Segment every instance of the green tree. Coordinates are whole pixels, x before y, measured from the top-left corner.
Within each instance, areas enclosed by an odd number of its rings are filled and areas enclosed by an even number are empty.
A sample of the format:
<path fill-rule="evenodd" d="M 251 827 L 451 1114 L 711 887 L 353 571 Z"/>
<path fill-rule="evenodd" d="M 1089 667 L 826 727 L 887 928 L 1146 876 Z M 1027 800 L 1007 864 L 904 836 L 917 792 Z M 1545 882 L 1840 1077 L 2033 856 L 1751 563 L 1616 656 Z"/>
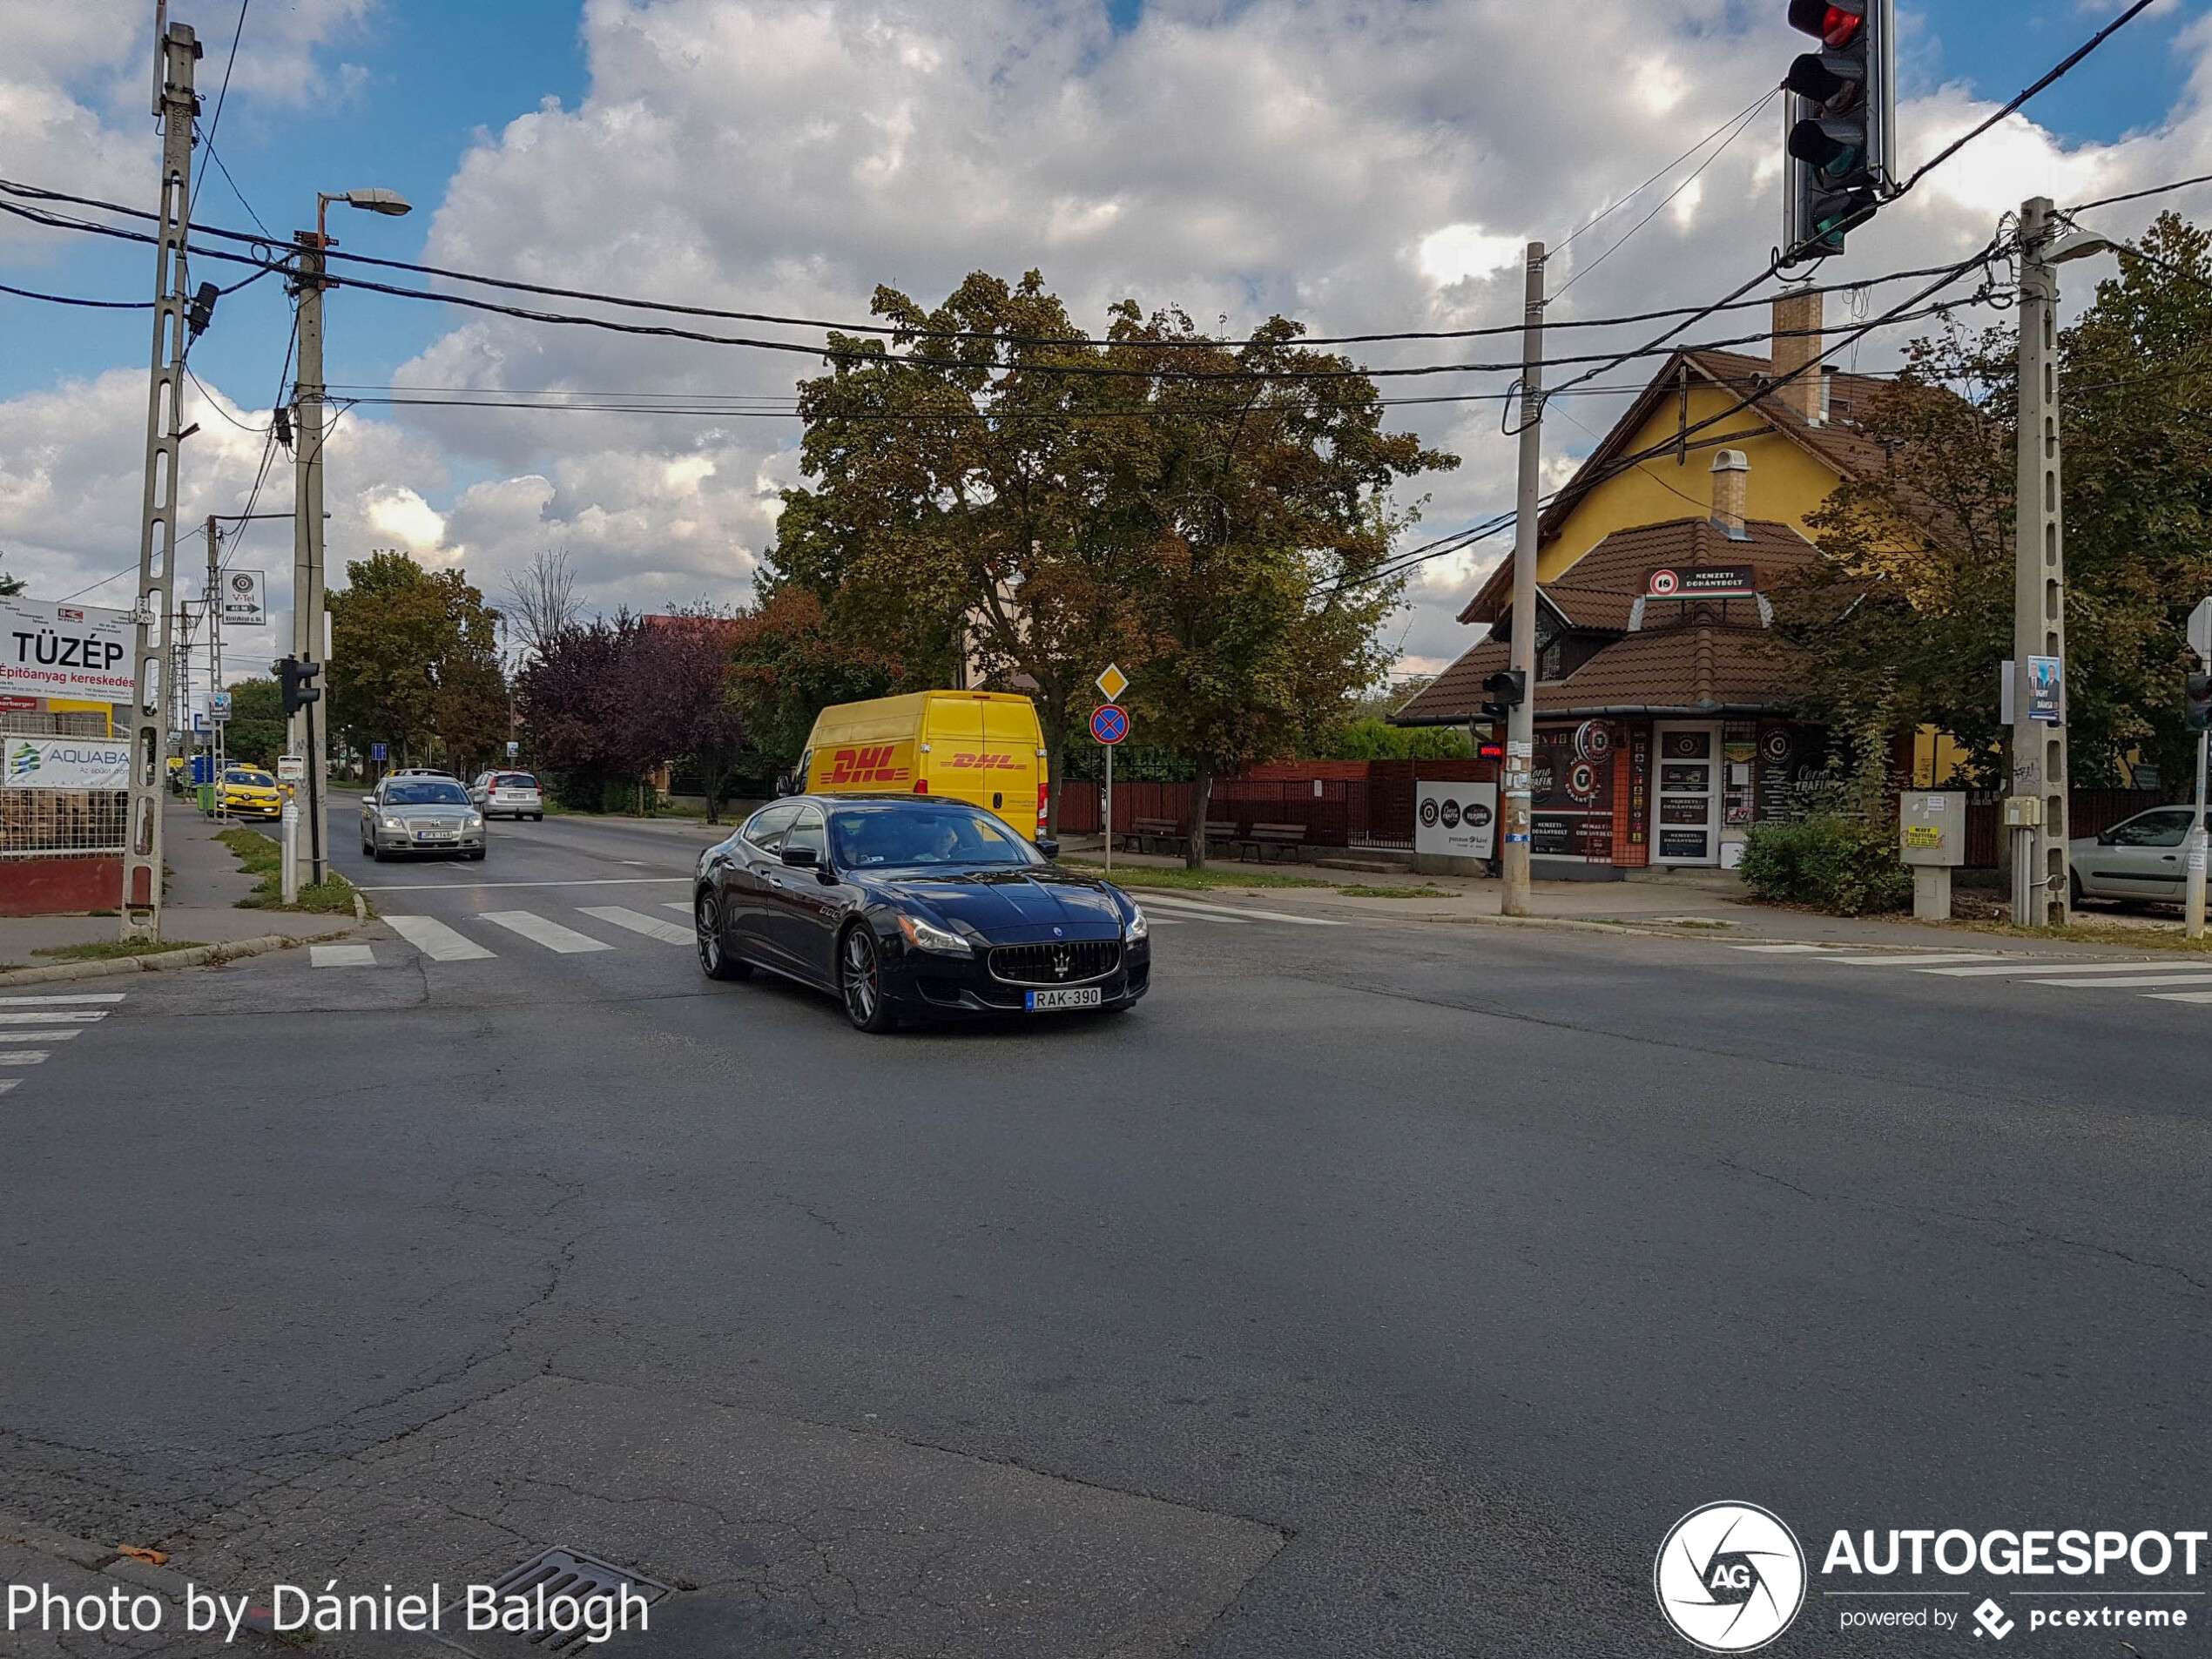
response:
<path fill-rule="evenodd" d="M 271 769 L 284 749 L 287 728 L 281 708 L 281 689 L 274 678 L 255 677 L 236 682 L 230 686 L 233 698 L 232 715 L 223 732 L 225 752 L 231 758 Z"/>
<path fill-rule="evenodd" d="M 789 583 L 772 588 L 751 610 L 733 620 L 730 694 L 763 770 L 781 771 L 795 766 L 819 710 L 830 705 L 888 695 L 907 687 L 900 661 L 837 631 L 823 602 L 806 587 Z"/>
<path fill-rule="evenodd" d="M 1975 754 L 1983 783 L 2001 784 L 2008 773 L 1998 702 L 1999 662 L 2012 656 L 2014 452 L 2017 399 L 2013 334 L 2000 328 L 1972 334 L 1954 330 L 1914 344 L 1897 388 L 1859 419 L 1887 458 L 1878 472 L 1841 486 L 1809 523 L 1831 560 L 1784 593 L 1778 633 L 1808 711 L 1855 728 L 1875 718 L 1890 731 L 1930 723 L 1953 733 Z M 2212 236 L 2167 213 L 2144 236 L 2145 258 L 2125 253 L 2078 323 L 2060 334 L 2067 527 L 2068 707 L 2074 778 L 2088 785 L 2122 781 L 2122 759 L 2139 751 L 2177 779 L 2192 754 L 2182 718 L 2185 617 L 2212 584 Z"/>
<path fill-rule="evenodd" d="M 459 771 L 498 752 L 510 729 L 509 698 L 496 650 L 497 615 L 460 571 L 428 571 L 400 551 L 381 551 L 347 564 L 347 589 L 329 595 L 333 643 L 327 702 L 331 725 L 361 748 L 385 740 L 401 763 L 437 759 Z"/>

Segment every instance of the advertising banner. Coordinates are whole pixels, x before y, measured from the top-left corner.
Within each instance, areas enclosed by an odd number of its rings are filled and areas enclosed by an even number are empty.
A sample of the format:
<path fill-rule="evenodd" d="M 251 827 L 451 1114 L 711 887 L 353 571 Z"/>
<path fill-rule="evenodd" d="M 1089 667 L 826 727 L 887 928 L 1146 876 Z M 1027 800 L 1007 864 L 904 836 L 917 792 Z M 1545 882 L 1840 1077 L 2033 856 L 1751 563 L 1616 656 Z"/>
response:
<path fill-rule="evenodd" d="M 1453 782 L 1421 780 L 1416 782 L 1414 852 L 1419 854 L 1487 860 L 1495 857 L 1497 788 L 1495 782 Z"/>
<path fill-rule="evenodd" d="M 116 704 L 132 700 L 133 641 L 130 612 L 117 610 L 60 604 L 18 597 L 0 598 L 0 692 Z"/>
<path fill-rule="evenodd" d="M 264 571 L 230 570 L 220 573 L 221 618 L 225 627 L 260 627 L 266 625 L 266 583 Z"/>
<path fill-rule="evenodd" d="M 129 745 L 118 740 L 9 735 L 4 740 L 4 759 L 0 761 L 0 786 L 10 789 L 90 790 L 125 790 L 128 786 Z"/>

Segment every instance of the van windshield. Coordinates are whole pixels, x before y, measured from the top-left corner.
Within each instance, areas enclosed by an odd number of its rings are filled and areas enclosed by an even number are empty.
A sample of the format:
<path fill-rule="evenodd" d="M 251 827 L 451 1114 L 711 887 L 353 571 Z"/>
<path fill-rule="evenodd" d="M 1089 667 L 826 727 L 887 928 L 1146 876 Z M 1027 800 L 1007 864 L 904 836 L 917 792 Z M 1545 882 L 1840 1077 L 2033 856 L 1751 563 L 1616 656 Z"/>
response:
<path fill-rule="evenodd" d="M 901 867 L 1028 867 L 1045 862 L 1034 847 L 1002 821 L 981 811 L 948 803 L 925 809 L 907 807 L 849 807 L 835 810 L 830 819 L 833 864 L 846 869 Z"/>

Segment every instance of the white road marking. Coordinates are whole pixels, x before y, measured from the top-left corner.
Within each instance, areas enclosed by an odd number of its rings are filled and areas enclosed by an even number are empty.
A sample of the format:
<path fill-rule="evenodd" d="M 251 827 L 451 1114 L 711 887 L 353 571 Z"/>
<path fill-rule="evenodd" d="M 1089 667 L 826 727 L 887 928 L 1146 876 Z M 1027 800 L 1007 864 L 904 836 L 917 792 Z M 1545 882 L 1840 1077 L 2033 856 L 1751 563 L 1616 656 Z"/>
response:
<path fill-rule="evenodd" d="M 481 888 L 554 888 L 610 885 L 662 884 L 687 882 L 691 879 L 686 876 L 665 877 L 610 878 L 548 881 L 484 882 L 463 880 L 432 884 L 359 887 L 361 891 L 374 893 L 474 890 Z"/>
<path fill-rule="evenodd" d="M 2166 964 L 2149 962 L 2102 963 L 2073 963 L 2047 961 L 2037 962 L 1993 966 L 1983 965 L 1929 968 L 1931 974 L 1957 976 L 1986 976 L 2006 975 L 2038 976 L 2059 974 L 2138 974 L 2156 971 Z"/>
<path fill-rule="evenodd" d="M 1846 965 L 1914 968 L 1931 968 L 1938 964 L 1992 961 L 1997 959 L 1991 953 L 1957 953 L 1919 955 L 1896 954 L 1864 956 L 1825 955 L 1824 960 Z"/>
<path fill-rule="evenodd" d="M 72 1040 L 82 1034 L 82 1028 L 29 1030 L 13 1030 L 0 1034 L 0 1044 L 30 1042 L 61 1042 Z"/>
<path fill-rule="evenodd" d="M 44 995 L 0 996 L 0 1007 L 35 1007 L 72 1004 L 113 1004 L 124 1001 L 128 993 L 112 992 Z"/>
<path fill-rule="evenodd" d="M 2199 973 L 2154 974 L 2147 977 L 2121 979 L 2056 978 L 2040 978 L 2029 981 L 2037 985 L 2068 988 L 2122 990 L 2150 987 L 2172 986 L 2212 986 L 2212 973 Z"/>
<path fill-rule="evenodd" d="M 1815 945 L 1792 943 L 1789 944 L 1764 944 L 1733 945 L 1729 948 L 1741 951 L 1755 953 L 1784 954 L 1821 953 L 1824 948 Z"/>
<path fill-rule="evenodd" d="M 105 1009 L 90 1010 L 66 1008 L 53 1008 L 46 1011 L 0 1012 L 0 1026 L 60 1022 L 88 1023 L 105 1019 L 108 1011 Z M 7 1034 L 0 1031 L 0 1040 L 4 1040 Z"/>
<path fill-rule="evenodd" d="M 694 932 L 622 907 L 578 907 L 580 913 L 670 944 L 690 946 L 695 942 Z"/>
<path fill-rule="evenodd" d="M 571 954 L 610 950 L 612 946 L 527 911 L 482 912 L 478 919 L 505 928 L 559 954 Z"/>
<path fill-rule="evenodd" d="M 0 1066 L 29 1066 L 44 1062 L 49 1057 L 46 1050 L 22 1050 L 18 1051 L 0 1051 Z"/>
<path fill-rule="evenodd" d="M 1143 895 L 1137 901 L 1143 907 L 1159 906 L 1203 915 L 1241 921 L 1264 920 L 1301 925 L 1335 927 L 1348 925 L 1339 921 L 1246 907 L 1230 908 L 1196 902 L 1178 897 L 1165 898 L 1141 889 Z"/>
<path fill-rule="evenodd" d="M 3 1094 L 15 1089 L 19 1085 L 21 1079 L 14 1078 L 0 1079 L 0 1094 Z"/>
<path fill-rule="evenodd" d="M 311 966 L 315 968 L 366 967 L 376 966 L 373 948 L 367 945 L 314 945 L 310 947 Z"/>
<path fill-rule="evenodd" d="M 408 915 L 388 915 L 384 919 L 425 956 L 438 961 L 471 961 L 494 958 L 496 954 L 444 923 L 429 917 Z"/>
<path fill-rule="evenodd" d="M 2163 1000 L 2195 1003 L 2212 1002 L 2212 991 L 2181 992 L 2152 992 L 2146 995 L 2152 1000 Z"/>

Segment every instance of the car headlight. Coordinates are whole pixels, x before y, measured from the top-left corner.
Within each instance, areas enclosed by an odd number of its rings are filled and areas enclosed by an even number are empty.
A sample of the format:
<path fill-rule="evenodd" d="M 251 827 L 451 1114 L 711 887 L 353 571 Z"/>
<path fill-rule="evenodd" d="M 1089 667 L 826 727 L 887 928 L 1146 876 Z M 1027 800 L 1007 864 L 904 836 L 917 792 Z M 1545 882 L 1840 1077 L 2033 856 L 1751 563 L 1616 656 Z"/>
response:
<path fill-rule="evenodd" d="M 481 829 L 483 826 L 485 819 L 479 813 L 471 813 L 465 821 L 464 828 L 472 829 Z"/>
<path fill-rule="evenodd" d="M 900 913 L 896 918 L 899 927 L 909 945 L 922 951 L 971 957 L 973 951 L 968 941 L 943 927 L 914 916 Z"/>
<path fill-rule="evenodd" d="M 1149 939 L 1149 924 L 1141 908 L 1132 902 L 1131 913 L 1124 927 L 1124 939 L 1132 941 Z"/>
<path fill-rule="evenodd" d="M 387 830 L 396 831 L 403 831 L 405 826 L 402 821 L 397 818 L 387 816 L 381 819 L 381 827 Z"/>

